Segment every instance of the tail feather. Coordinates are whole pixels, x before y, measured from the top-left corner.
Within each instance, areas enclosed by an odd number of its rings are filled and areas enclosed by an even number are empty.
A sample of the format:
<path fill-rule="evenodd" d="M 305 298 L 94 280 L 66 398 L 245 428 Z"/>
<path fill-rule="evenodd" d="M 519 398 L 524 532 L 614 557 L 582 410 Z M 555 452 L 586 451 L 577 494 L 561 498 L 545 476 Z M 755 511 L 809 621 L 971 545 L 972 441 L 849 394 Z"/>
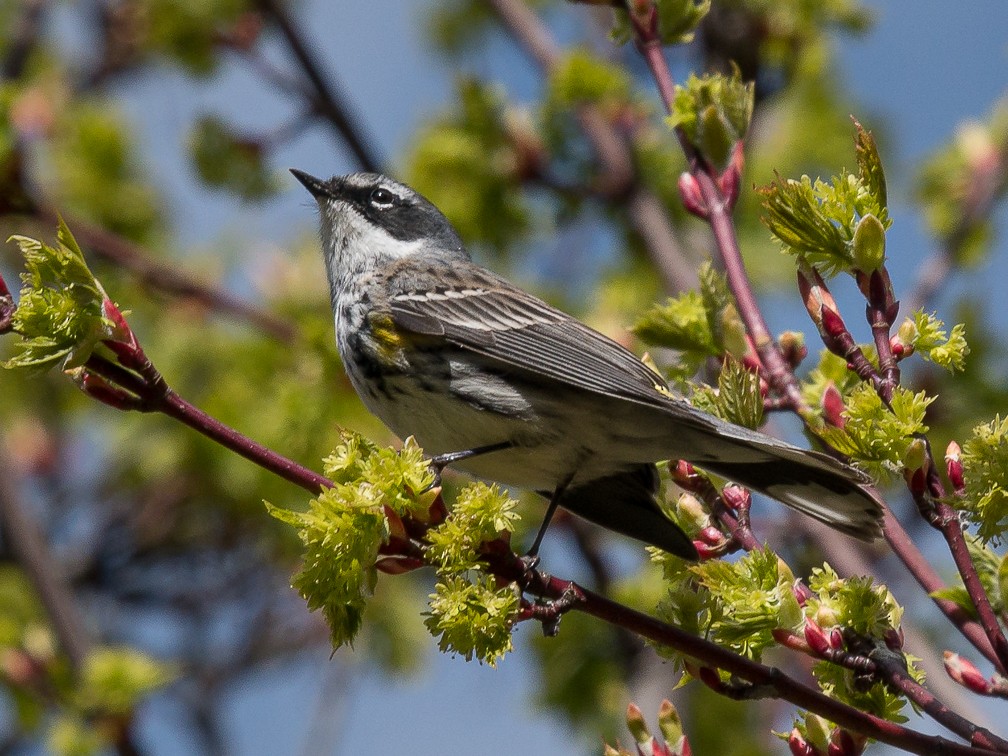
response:
<path fill-rule="evenodd" d="M 866 487 L 868 480 L 862 473 L 825 455 L 796 448 L 782 443 L 755 445 L 750 439 L 748 455 L 736 455 L 737 461 L 697 462 L 704 469 L 771 497 L 798 511 L 863 541 L 871 541 L 881 535 L 882 505 Z"/>

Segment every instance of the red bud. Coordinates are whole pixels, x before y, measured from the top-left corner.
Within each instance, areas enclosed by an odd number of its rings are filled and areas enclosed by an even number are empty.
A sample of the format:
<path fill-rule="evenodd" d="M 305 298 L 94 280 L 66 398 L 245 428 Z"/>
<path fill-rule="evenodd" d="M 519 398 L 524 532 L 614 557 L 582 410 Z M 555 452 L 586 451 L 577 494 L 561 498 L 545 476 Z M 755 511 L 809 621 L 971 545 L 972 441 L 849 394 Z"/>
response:
<path fill-rule="evenodd" d="M 703 198 L 699 185 L 695 177 L 690 172 L 684 172 L 680 174 L 678 182 L 678 187 L 681 199 L 686 210 L 692 214 L 705 220 L 709 218 L 709 210 L 706 203 Z"/>
<path fill-rule="evenodd" d="M 740 507 L 746 507 L 751 505 L 751 494 L 749 490 L 734 484 L 728 484 L 722 490 L 721 497 L 726 507 L 736 512 Z"/>
<path fill-rule="evenodd" d="M 965 491 L 964 471 L 961 459 L 961 448 L 955 441 L 951 441 L 946 450 L 945 459 L 947 467 L 947 472 L 949 479 L 957 495 L 963 495 Z"/>
<path fill-rule="evenodd" d="M 819 656 L 824 656 L 830 647 L 830 640 L 825 630 L 811 619 L 806 618 L 803 630 L 805 639 L 813 653 Z"/>
<path fill-rule="evenodd" d="M 830 307 L 823 305 L 821 309 L 821 318 L 823 333 L 834 340 L 848 332 L 846 326 L 840 315 Z"/>
<path fill-rule="evenodd" d="M 821 404 L 823 411 L 823 417 L 826 423 L 832 426 L 842 429 L 846 423 L 846 419 L 843 414 L 845 407 L 842 395 L 831 380 L 827 385 L 823 393 L 821 400 Z"/>
<path fill-rule="evenodd" d="M 806 740 L 798 729 L 794 728 L 791 732 L 788 739 L 788 745 L 792 756 L 822 756 L 821 752 Z"/>
<path fill-rule="evenodd" d="M 990 683 L 982 674 L 973 663 L 958 654 L 946 650 L 943 655 L 944 664 L 946 671 L 953 680 L 975 692 L 988 695 L 991 687 Z"/>
<path fill-rule="evenodd" d="M 792 585 L 792 590 L 800 606 L 805 606 L 810 598 L 812 598 L 813 594 L 810 588 L 803 583 L 799 578 Z"/>

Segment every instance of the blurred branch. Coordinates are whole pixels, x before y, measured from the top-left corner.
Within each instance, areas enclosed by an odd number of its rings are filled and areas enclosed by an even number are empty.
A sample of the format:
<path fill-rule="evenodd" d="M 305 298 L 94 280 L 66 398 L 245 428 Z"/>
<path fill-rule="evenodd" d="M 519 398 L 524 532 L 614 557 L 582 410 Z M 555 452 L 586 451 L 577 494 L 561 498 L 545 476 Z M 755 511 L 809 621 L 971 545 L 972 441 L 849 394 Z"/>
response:
<path fill-rule="evenodd" d="M 58 561 L 49 549 L 38 525 L 26 510 L 16 491 L 12 478 L 13 472 L 5 453 L 0 450 L 0 526 L 4 531 L 7 548 L 11 551 L 36 590 L 52 624 L 53 629 L 75 675 L 79 673 L 92 645 L 83 617 L 78 608 L 67 580 Z"/>
<path fill-rule="evenodd" d="M 272 19 L 310 83 L 314 91 L 311 99 L 317 111 L 326 119 L 353 154 L 362 169 L 372 172 L 381 172 L 381 164 L 350 114 L 350 108 L 343 102 L 339 93 L 330 86 L 322 72 L 322 68 L 288 15 L 286 7 L 276 0 L 256 0 L 256 4 L 265 15 Z"/>
<path fill-rule="evenodd" d="M 47 0 L 24 0 L 19 17 L 12 26 L 7 54 L 0 66 L 0 75 L 6 82 L 17 78 L 21 75 L 27 62 L 39 39 L 43 14 L 48 4 Z"/>
<path fill-rule="evenodd" d="M 583 105 L 576 110 L 576 117 L 586 137 L 592 145 L 601 164 L 603 174 L 592 189 L 610 197 L 610 201 L 625 207 L 634 228 L 643 240 L 668 292 L 673 293 L 693 289 L 697 284 L 696 272 L 678 241 L 665 209 L 656 195 L 639 183 L 627 139 L 592 105 Z M 553 70 L 561 60 L 561 51 L 533 10 L 523 0 L 490 0 L 492 6 L 507 30 L 536 63 L 546 72 Z"/>
<path fill-rule="evenodd" d="M 216 312 L 224 313 L 253 325 L 281 341 L 293 341 L 297 335 L 296 327 L 288 321 L 246 302 L 224 290 L 199 281 L 180 271 L 178 266 L 153 261 L 148 251 L 122 236 L 80 218 L 63 216 L 67 223 L 73 227 L 77 238 L 97 256 L 134 274 L 143 284 L 151 289 L 199 303 Z M 45 223 L 55 225 L 61 215 L 52 207 L 40 201 L 34 208 L 34 215 Z"/>
<path fill-rule="evenodd" d="M 980 224 L 989 218 L 999 197 L 1008 181 L 1008 144 L 1002 144 L 992 155 L 992 159 L 978 168 L 974 174 L 958 221 L 952 231 L 939 241 L 939 248 L 918 266 L 918 276 L 906 301 L 906 311 L 912 313 L 929 306 L 941 287 L 946 284 L 954 268 L 961 249 L 970 234 Z"/>

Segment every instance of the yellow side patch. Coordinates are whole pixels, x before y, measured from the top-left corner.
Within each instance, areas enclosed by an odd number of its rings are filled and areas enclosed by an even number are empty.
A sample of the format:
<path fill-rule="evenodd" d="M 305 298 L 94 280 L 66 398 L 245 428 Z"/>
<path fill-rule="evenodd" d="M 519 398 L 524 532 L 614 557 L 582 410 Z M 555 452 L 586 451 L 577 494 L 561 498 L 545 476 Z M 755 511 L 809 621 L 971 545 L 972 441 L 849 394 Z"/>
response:
<path fill-rule="evenodd" d="M 404 345 L 404 339 L 397 329 L 391 317 L 386 314 L 373 313 L 369 316 L 370 328 L 376 346 L 382 359 L 391 362 L 395 362 Z"/>

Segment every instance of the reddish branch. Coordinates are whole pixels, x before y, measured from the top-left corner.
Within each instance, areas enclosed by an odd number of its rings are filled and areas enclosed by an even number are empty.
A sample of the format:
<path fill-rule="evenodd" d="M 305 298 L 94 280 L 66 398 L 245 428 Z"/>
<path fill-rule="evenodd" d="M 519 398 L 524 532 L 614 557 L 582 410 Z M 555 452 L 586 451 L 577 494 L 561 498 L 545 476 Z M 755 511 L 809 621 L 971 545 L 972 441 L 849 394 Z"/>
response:
<path fill-rule="evenodd" d="M 689 172 L 697 182 L 728 284 L 736 303 L 737 308 L 762 362 L 765 377 L 778 394 L 787 398 L 793 408 L 801 415 L 808 409 L 801 395 L 796 378 L 770 332 L 755 297 L 743 260 L 731 216 L 732 205 L 719 188 L 716 171 L 691 143 L 683 130 L 677 127 L 676 133 L 688 162 Z M 664 56 L 655 21 L 657 11 L 652 8 L 651 19 L 655 23 L 638 23 L 635 13 L 629 13 L 635 29 L 637 45 L 653 76 L 667 112 L 672 113 L 675 95 L 675 85 Z"/>
<path fill-rule="evenodd" d="M 493 548 L 483 553 L 492 572 L 499 578 L 522 585 L 524 590 L 543 599 L 560 602 L 538 610 L 527 605 L 530 614 L 544 623 L 544 629 L 555 629 L 563 611 L 580 611 L 669 647 L 712 668 L 722 669 L 750 684 L 753 695 L 773 695 L 825 717 L 846 728 L 915 753 L 991 754 L 996 752 L 982 748 L 970 749 L 942 738 L 922 734 L 855 709 L 793 679 L 780 670 L 753 662 L 713 643 L 610 600 L 572 582 L 528 570 L 525 562 L 509 550 Z M 121 315 L 111 302 L 105 302 L 105 314 L 119 326 L 117 338 L 103 343 L 116 355 L 116 361 L 94 354 L 86 363 L 81 382 L 86 393 L 118 409 L 163 412 L 261 466 L 314 494 L 333 484 L 328 479 L 264 447 L 194 407 L 173 392 L 145 354 Z M 416 561 L 422 554 L 413 541 L 399 539 L 382 550 L 383 557 L 401 557 Z"/>

